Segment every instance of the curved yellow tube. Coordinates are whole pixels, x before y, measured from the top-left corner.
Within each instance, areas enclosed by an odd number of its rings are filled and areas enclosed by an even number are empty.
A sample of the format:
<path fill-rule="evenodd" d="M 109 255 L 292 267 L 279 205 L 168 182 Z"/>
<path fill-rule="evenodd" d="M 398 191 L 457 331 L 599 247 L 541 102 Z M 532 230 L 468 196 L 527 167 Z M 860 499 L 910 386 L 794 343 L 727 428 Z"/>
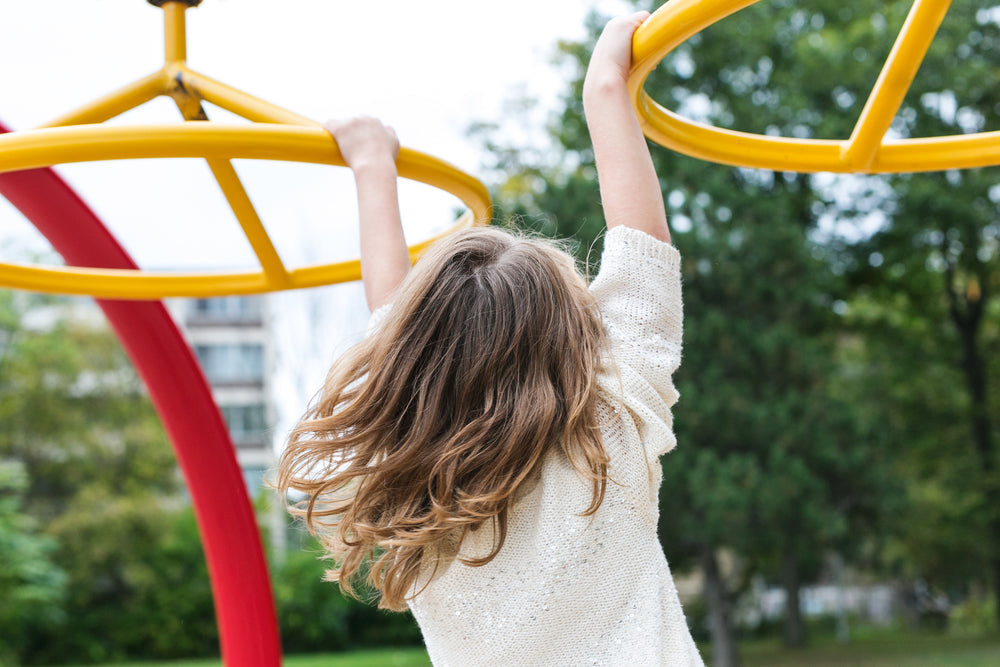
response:
<path fill-rule="evenodd" d="M 207 123 L 188 123 L 181 125 L 114 127 L 94 125 L 45 129 L 0 135 L 0 173 L 67 163 L 105 160 L 159 158 L 257 159 L 339 165 L 345 164 L 330 135 L 321 128 L 260 123 L 249 126 L 223 126 Z M 159 273 L 67 267 L 42 267 L 0 263 L 0 284 L 25 290 L 126 299 L 155 299 L 170 296 L 192 296 L 201 297 L 251 293 L 317 286 L 361 278 L 358 260 L 333 264 L 305 267 L 288 271 L 284 276 L 270 276 L 263 271 L 234 273 Z M 445 162 L 423 153 L 403 148 L 396 163 L 400 176 L 444 190 L 462 200 L 470 210 L 448 232 L 463 226 L 488 223 L 491 205 L 488 190 L 480 181 Z M 411 248 L 411 256 L 416 256 L 432 239 Z"/>
<path fill-rule="evenodd" d="M 637 29 L 633 39 L 633 67 L 629 80 L 630 95 L 646 137 L 666 147 L 700 159 L 726 164 L 784 171 L 890 173 L 972 168 L 1000 164 L 1000 132 L 893 141 L 885 141 L 884 135 L 948 7 L 950 0 L 916 0 L 850 140 L 815 140 L 774 137 L 723 129 L 688 120 L 661 106 L 642 89 L 646 79 L 665 56 L 690 37 L 712 24 L 759 0 L 669 0 Z"/>
<path fill-rule="evenodd" d="M 167 297 L 208 297 L 228 295 L 253 294 L 281 290 L 314 287 L 360 279 L 360 260 L 352 260 L 340 263 L 308 266 L 292 270 L 287 283 L 278 284 L 270 281 L 264 272 L 203 272 L 199 273 L 157 272 L 117 269 L 98 269 L 82 267 L 47 267 L 7 263 L 0 263 L 0 284 L 17 289 L 49 293 L 82 295 L 104 298 L 139 300 L 157 299 Z M 415 261 L 430 244 L 459 229 L 471 226 L 474 222 L 471 212 L 460 218 L 450 229 L 410 248 L 411 259 Z"/>

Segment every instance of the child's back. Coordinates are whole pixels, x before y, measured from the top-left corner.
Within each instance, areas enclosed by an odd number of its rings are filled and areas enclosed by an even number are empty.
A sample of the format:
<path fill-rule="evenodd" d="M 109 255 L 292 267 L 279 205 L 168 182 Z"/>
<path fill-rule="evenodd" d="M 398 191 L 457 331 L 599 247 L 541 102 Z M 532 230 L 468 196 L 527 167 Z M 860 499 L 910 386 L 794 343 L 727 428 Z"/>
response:
<path fill-rule="evenodd" d="M 599 275 L 588 289 L 567 255 L 547 244 L 488 229 L 460 233 L 433 247 L 410 274 L 396 200 L 395 134 L 370 118 L 329 126 L 356 178 L 362 224 L 362 272 L 373 319 L 370 335 L 334 366 L 322 393 L 292 434 L 280 466 L 278 487 L 305 490 L 310 498 L 300 509 L 337 562 L 331 574 L 346 592 L 364 570 L 386 609 L 412 608 L 436 665 L 700 665 L 657 534 L 660 455 L 674 447 L 670 408 L 678 398 L 670 377 L 680 362 L 682 320 L 678 253 L 670 244 L 659 183 L 625 90 L 632 34 L 645 13 L 610 22 L 595 49 L 583 95 L 609 230 Z"/>
<path fill-rule="evenodd" d="M 422 628 L 432 660 L 442 665 L 701 665 L 686 624 L 657 535 L 658 494 L 661 478 L 658 456 L 673 446 L 669 407 L 677 398 L 670 377 L 680 360 L 681 324 L 679 257 L 672 246 L 622 226 L 607 235 L 601 271 L 591 288 L 604 317 L 612 359 L 598 375 L 598 421 L 607 455 L 609 481 L 603 502 L 592 516 L 582 514 L 591 501 L 592 488 L 557 448 L 548 452 L 539 474 L 511 505 L 506 542 L 496 557 L 483 566 L 471 567 L 454 560 L 409 604 Z M 485 556 L 493 549 L 494 534 L 485 527 L 466 536 L 457 557 L 474 559 Z"/>

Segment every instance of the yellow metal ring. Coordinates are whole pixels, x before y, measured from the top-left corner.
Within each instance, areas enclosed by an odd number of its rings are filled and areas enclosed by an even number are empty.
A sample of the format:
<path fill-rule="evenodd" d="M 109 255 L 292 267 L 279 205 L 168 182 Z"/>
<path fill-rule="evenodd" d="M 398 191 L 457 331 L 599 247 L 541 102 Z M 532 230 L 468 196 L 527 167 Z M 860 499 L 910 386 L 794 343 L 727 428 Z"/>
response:
<path fill-rule="evenodd" d="M 895 112 L 891 102 L 883 100 L 867 105 L 852 140 L 815 140 L 765 136 L 724 129 L 688 120 L 658 104 L 643 88 L 650 73 L 676 47 L 705 28 L 759 0 L 669 0 L 637 29 L 633 39 L 632 70 L 629 79 L 629 93 L 646 136 L 664 147 L 701 159 L 731 165 L 785 171 L 890 173 L 972 168 L 1000 164 L 1000 132 L 987 132 L 968 135 L 887 141 L 881 139 Z M 923 2 L 917 0 L 890 58 L 897 55 L 900 66 L 916 69 L 949 2 Z M 880 77 L 869 103 L 875 101 L 884 78 L 888 97 L 901 100 L 909 85 L 909 79 L 901 87 L 897 77 Z M 881 111 L 880 121 L 864 126 L 873 107 L 875 116 Z M 864 131 L 874 126 L 882 130 L 876 136 Z M 856 149 L 863 143 L 861 154 Z"/>
<path fill-rule="evenodd" d="M 260 123 L 247 126 L 223 126 L 206 123 L 189 123 L 181 125 L 114 127 L 87 125 L 0 134 L 0 173 L 76 162 L 156 158 L 258 159 L 337 165 L 345 164 L 330 135 L 321 128 Z M 123 299 L 156 299 L 175 296 L 200 297 L 255 293 L 315 286 L 360 279 L 360 261 L 302 267 L 288 271 L 286 279 L 279 281 L 270 280 L 263 271 L 234 273 L 216 272 L 187 273 L 62 267 L 47 267 L 0 263 L 0 285 L 34 291 Z M 410 248 L 413 257 L 435 240 L 461 227 L 489 222 L 491 202 L 488 190 L 480 181 L 449 164 L 425 154 L 406 148 L 401 150 L 396 164 L 400 176 L 447 191 L 465 203 L 469 210 L 450 230 Z"/>

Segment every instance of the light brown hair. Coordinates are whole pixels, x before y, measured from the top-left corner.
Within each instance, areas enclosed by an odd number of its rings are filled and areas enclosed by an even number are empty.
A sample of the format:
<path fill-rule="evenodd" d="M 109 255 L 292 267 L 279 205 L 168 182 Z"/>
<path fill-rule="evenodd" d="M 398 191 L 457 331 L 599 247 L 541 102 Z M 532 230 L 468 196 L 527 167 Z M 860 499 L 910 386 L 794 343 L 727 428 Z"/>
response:
<path fill-rule="evenodd" d="M 592 485 L 592 503 L 581 514 L 596 513 L 606 490 L 608 461 L 596 419 L 596 377 L 605 342 L 598 309 L 570 256 L 551 242 L 518 237 L 494 227 L 454 233 L 431 248 L 407 277 L 384 324 L 335 362 L 321 391 L 292 433 L 279 464 L 277 489 L 303 491 L 308 498 L 291 508 L 320 538 L 336 566 L 327 573 L 350 596 L 367 566 L 367 583 L 380 593 L 379 607 L 400 611 L 416 592 L 428 565 L 436 569 L 445 542 L 460 543 L 467 533 L 486 525 L 494 529 L 494 549 L 483 558 L 461 560 L 469 566 L 484 565 L 494 558 L 505 542 L 509 507 L 524 483 L 537 474 L 544 456 L 557 448 Z"/>

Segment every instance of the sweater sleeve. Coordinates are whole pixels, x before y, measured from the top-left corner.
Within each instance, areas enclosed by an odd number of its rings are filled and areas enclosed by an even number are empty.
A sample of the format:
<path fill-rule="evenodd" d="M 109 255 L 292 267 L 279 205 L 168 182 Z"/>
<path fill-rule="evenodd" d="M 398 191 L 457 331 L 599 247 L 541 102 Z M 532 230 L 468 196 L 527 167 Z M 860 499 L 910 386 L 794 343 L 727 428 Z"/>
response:
<path fill-rule="evenodd" d="M 634 417 L 651 464 L 660 455 L 673 448 L 676 442 L 673 434 L 671 408 L 679 398 L 671 377 L 681 363 L 682 312 L 680 256 L 675 247 L 635 229 L 619 226 L 607 232 L 600 271 L 590 287 L 600 309 L 616 369 L 621 381 L 622 401 Z"/>
<path fill-rule="evenodd" d="M 366 331 L 365 336 L 369 336 L 378 330 L 378 329 L 386 319 L 392 307 L 392 303 L 387 303 L 379 307 L 371 313 Z"/>

